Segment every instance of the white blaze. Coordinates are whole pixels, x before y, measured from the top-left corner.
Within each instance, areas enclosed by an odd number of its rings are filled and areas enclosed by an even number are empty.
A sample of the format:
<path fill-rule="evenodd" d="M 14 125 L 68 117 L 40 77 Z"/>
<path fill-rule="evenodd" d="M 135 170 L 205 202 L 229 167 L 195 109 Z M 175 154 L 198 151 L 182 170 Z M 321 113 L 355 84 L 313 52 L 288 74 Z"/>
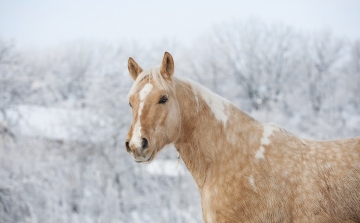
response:
<path fill-rule="evenodd" d="M 141 129 L 142 128 L 141 125 L 140 119 L 142 111 L 144 105 L 144 101 L 153 88 L 153 85 L 149 83 L 147 83 L 141 90 L 139 94 L 140 98 L 140 102 L 138 110 L 138 117 L 134 127 L 132 137 L 130 141 L 130 146 L 133 145 L 137 148 L 140 148 L 142 144 Z"/>

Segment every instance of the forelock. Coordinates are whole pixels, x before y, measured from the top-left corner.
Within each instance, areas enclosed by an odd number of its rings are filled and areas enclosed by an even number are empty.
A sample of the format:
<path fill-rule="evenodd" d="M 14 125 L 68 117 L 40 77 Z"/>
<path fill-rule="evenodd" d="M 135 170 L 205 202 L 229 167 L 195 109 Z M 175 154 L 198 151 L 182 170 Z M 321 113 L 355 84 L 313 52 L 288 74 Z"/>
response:
<path fill-rule="evenodd" d="M 137 89 L 138 84 L 145 79 L 148 79 L 149 83 L 151 79 L 152 79 L 156 85 L 160 86 L 167 92 L 169 90 L 162 75 L 161 76 L 160 69 L 158 68 L 152 68 L 142 72 L 137 78 L 133 84 L 127 96 L 128 99 L 132 94 L 134 94 Z"/>

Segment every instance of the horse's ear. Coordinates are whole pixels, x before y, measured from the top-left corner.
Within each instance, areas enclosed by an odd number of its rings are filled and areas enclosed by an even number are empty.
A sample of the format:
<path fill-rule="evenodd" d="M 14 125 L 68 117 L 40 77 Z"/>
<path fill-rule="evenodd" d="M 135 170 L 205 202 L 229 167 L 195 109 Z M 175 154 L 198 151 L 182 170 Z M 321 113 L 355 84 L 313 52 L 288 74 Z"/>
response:
<path fill-rule="evenodd" d="M 166 52 L 165 53 L 162 62 L 160 70 L 160 72 L 165 79 L 171 79 L 174 72 L 174 61 L 170 53 Z"/>
<path fill-rule="evenodd" d="M 134 59 L 130 57 L 128 61 L 128 69 L 130 74 L 134 81 L 135 81 L 138 75 L 143 71 L 141 67 L 136 63 Z"/>

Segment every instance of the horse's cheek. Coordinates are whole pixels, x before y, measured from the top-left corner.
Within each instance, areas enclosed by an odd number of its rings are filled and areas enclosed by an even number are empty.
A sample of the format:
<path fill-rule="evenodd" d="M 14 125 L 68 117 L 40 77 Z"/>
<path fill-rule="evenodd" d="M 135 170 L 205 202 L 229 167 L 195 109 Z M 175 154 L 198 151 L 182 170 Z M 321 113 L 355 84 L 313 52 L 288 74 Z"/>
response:
<path fill-rule="evenodd" d="M 160 127 L 164 127 L 166 122 L 167 116 L 166 112 L 163 110 L 158 110 L 157 113 L 155 121 L 157 123 L 153 123 L 156 125 Z"/>
<path fill-rule="evenodd" d="M 178 135 L 181 123 L 180 118 L 181 118 L 180 115 L 179 111 L 176 106 L 171 107 L 173 108 L 171 112 L 169 112 L 167 119 L 167 129 L 171 129 L 172 130 L 170 138 L 172 138 Z"/>

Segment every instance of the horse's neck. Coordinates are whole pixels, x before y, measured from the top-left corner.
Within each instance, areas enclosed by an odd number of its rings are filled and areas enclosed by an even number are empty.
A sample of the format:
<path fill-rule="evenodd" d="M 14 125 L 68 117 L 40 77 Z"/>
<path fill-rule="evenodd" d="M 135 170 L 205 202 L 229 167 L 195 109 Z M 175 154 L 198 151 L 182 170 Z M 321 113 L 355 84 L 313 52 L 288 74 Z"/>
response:
<path fill-rule="evenodd" d="M 229 142 L 234 135 L 239 134 L 245 134 L 244 128 L 256 122 L 256 121 L 227 101 L 212 93 L 208 92 L 205 99 L 198 91 L 199 86 L 194 87 L 194 83 L 180 80 L 176 80 L 176 90 L 180 108 L 181 108 L 182 127 L 180 136 L 175 145 L 186 166 L 192 174 L 197 184 L 201 188 L 206 178 L 208 168 L 217 160 L 222 149 L 234 149 L 234 146 L 228 146 Z M 240 144 L 242 142 L 235 142 Z"/>

